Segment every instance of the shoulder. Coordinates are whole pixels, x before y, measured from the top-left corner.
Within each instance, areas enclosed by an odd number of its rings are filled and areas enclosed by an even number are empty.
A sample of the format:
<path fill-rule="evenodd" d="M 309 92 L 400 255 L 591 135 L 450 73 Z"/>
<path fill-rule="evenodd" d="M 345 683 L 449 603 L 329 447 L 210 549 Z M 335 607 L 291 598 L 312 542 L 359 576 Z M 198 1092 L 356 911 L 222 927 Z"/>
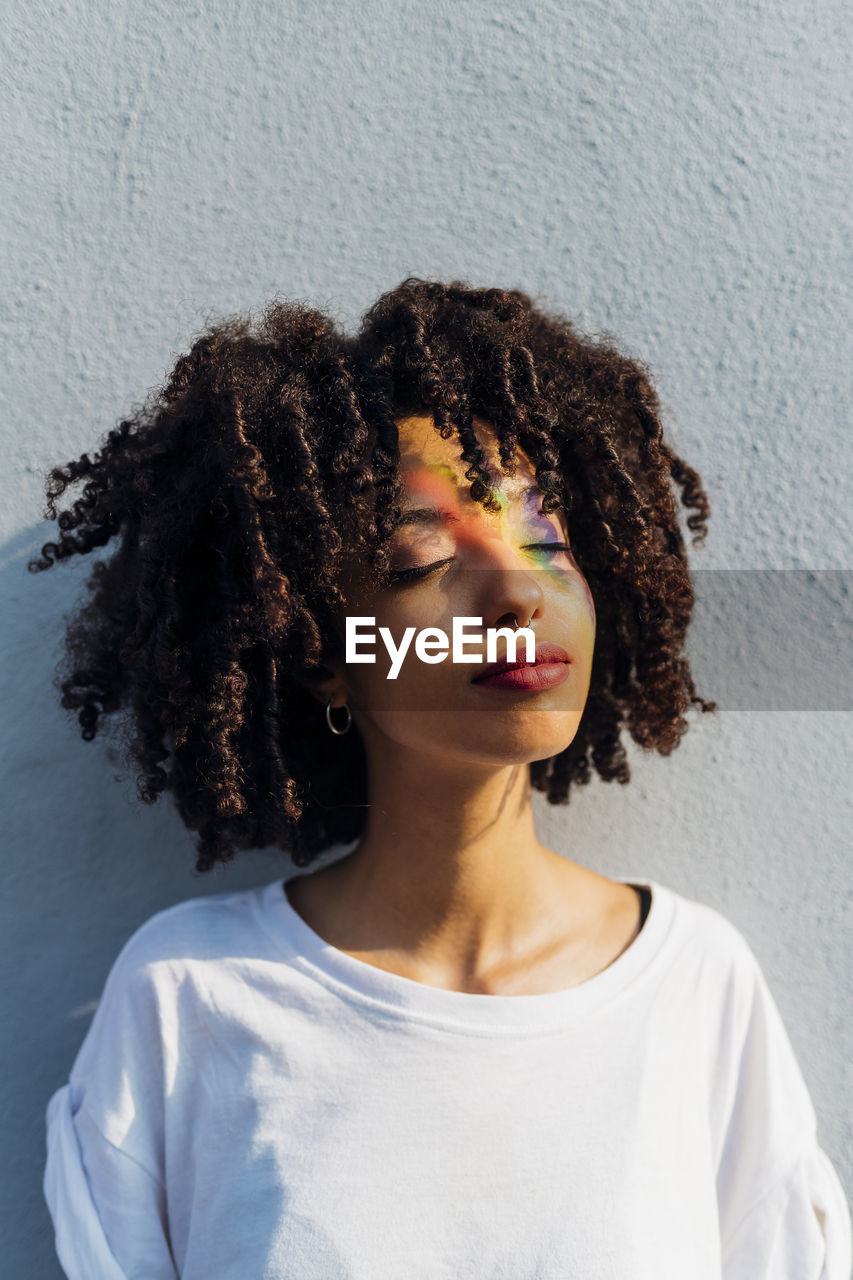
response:
<path fill-rule="evenodd" d="M 706 1033 L 714 1070 L 715 1092 L 721 1116 L 731 1122 L 741 1116 L 758 1126 L 760 1114 L 769 1108 L 776 1110 L 766 1126 L 778 1135 L 790 1132 L 789 1151 L 797 1145 L 793 1133 L 809 1133 L 816 1123 L 811 1103 L 786 1027 L 759 961 L 743 933 L 717 909 L 675 893 L 675 933 L 678 943 L 681 981 L 686 974 L 692 1004 Z"/>
<path fill-rule="evenodd" d="M 193 1011 L 205 1002 L 210 988 L 219 988 L 232 969 L 237 983 L 248 956 L 266 957 L 271 945 L 261 919 L 265 888 L 195 897 L 165 908 L 151 916 L 130 935 L 110 968 L 91 1023 L 70 1075 L 74 1085 L 100 1077 L 115 1063 L 146 1065 L 145 1070 L 169 1074 L 171 1056 L 177 1053 L 183 1019 L 193 1020 Z"/>
<path fill-rule="evenodd" d="M 142 923 L 127 939 L 110 967 L 97 1009 L 92 1029 L 109 1024 L 112 1029 L 127 1019 L 138 1029 L 148 1028 L 151 1032 L 161 1023 L 164 1012 L 175 1010 L 177 1002 L 205 984 L 205 980 L 251 956 L 264 957 L 271 944 L 262 919 L 265 887 L 190 898 L 159 911 Z"/>
<path fill-rule="evenodd" d="M 715 1027 L 717 1040 L 731 1049 L 743 1043 L 750 1025 L 763 1009 L 774 1004 L 757 956 L 744 933 L 719 909 L 653 881 L 652 888 L 663 917 L 668 920 L 667 937 L 660 950 L 669 960 L 664 967 L 672 983 L 680 988 L 702 1014 L 707 1025 Z M 773 1006 L 770 1016 L 775 1018 L 776 1010 Z"/>
<path fill-rule="evenodd" d="M 187 899 L 160 910 L 146 920 L 128 938 L 115 960 L 114 970 L 144 970 L 152 966 L 178 961 L 207 960 L 231 954 L 235 942 L 257 938 L 258 926 L 257 921 L 262 899 L 268 886 L 246 890 L 216 893 Z"/>
<path fill-rule="evenodd" d="M 745 935 L 724 913 L 714 907 L 659 883 L 652 882 L 653 892 L 671 913 L 671 930 L 674 942 L 684 958 L 715 967 L 718 974 L 728 973 L 733 977 L 748 979 L 753 976 L 758 966 L 755 954 Z"/>

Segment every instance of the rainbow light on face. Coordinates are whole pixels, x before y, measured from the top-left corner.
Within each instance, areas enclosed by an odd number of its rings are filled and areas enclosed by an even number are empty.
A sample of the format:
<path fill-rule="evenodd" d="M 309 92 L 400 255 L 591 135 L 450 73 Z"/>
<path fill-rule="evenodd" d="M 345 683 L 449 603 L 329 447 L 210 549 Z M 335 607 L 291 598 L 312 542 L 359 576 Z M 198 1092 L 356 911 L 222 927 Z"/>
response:
<path fill-rule="evenodd" d="M 409 495 L 434 507 L 440 515 L 452 521 L 455 537 L 461 545 L 478 542 L 483 535 L 484 521 L 502 521 L 517 504 L 493 473 L 492 490 L 499 506 L 498 512 L 487 512 L 466 493 L 471 509 L 467 515 L 460 504 L 460 490 L 452 469 L 445 464 L 421 463 L 406 472 L 405 486 Z M 542 491 L 537 489 L 527 495 L 523 506 L 527 512 L 525 540 L 546 542 L 554 540 L 554 535 L 558 534 L 560 540 L 567 541 L 566 532 L 555 524 L 555 515 L 543 515 L 539 510 L 542 498 Z M 551 562 L 546 562 L 536 568 L 548 576 L 557 579 L 565 576 L 567 570 Z M 591 608 L 593 599 L 585 582 L 584 586 Z"/>

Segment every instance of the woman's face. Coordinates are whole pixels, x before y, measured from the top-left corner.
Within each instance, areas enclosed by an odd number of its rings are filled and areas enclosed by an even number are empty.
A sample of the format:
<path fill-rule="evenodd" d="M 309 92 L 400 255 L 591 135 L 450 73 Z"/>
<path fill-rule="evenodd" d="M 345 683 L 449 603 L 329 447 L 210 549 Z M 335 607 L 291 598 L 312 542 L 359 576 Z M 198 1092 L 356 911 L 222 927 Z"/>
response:
<path fill-rule="evenodd" d="M 491 765 L 526 763 L 554 755 L 569 745 L 578 728 L 589 688 L 595 633 L 595 613 L 591 594 L 571 553 L 562 512 L 540 515 L 541 496 L 529 458 L 519 451 L 515 477 L 502 476 L 494 433 L 481 419 L 473 422 L 501 505 L 501 512 L 488 512 L 471 499 L 458 439 L 442 440 L 429 417 L 418 415 L 399 420 L 400 470 L 404 485 L 403 516 L 390 545 L 392 571 L 428 570 L 380 589 L 368 586 L 357 565 L 350 566 L 344 585 L 350 607 L 340 620 L 343 633 L 347 615 L 375 621 L 359 623 L 361 653 L 375 655 L 375 661 L 333 664 L 338 679 L 326 687 L 336 690 L 335 706 L 346 700 L 368 750 L 391 746 Z M 568 662 L 549 669 L 556 682 L 541 688 L 496 687 L 475 682 L 488 664 L 485 629 L 515 625 L 531 627 L 537 644 L 553 642 L 568 654 Z M 466 649 L 477 661 L 452 661 L 452 650 L 439 663 L 422 660 L 415 651 L 416 636 L 425 628 L 439 628 L 452 642 L 454 618 L 483 619 L 479 626 L 468 622 Z M 385 627 L 398 651 L 408 628 L 414 628 L 405 657 L 397 661 L 397 678 L 387 678 L 394 665 L 379 628 Z M 499 662 L 507 656 L 506 640 L 498 637 L 495 656 Z M 516 655 L 524 660 L 526 651 L 522 641 Z"/>

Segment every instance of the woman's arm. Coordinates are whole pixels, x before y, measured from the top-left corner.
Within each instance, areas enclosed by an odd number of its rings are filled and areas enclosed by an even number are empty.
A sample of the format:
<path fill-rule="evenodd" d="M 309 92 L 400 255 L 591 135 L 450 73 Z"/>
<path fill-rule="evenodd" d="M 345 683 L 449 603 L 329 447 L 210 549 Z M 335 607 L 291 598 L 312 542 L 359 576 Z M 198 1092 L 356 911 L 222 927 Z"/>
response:
<path fill-rule="evenodd" d="M 172 977 L 170 920 L 183 920 L 180 906 L 152 918 L 133 935 L 114 962 L 90 1026 L 71 1069 L 69 1082 L 55 1092 L 47 1107 L 47 1158 L 43 1189 L 55 1228 L 57 1254 L 69 1280 L 177 1280 L 179 1272 L 173 1257 L 165 1184 L 165 1102 L 177 1052 L 177 1029 Z"/>
<path fill-rule="evenodd" d="M 737 1050 L 719 1081 L 723 1120 L 717 1180 L 724 1280 L 851 1280 L 853 1249 L 849 1208 L 836 1171 L 818 1142 L 816 1114 L 782 1019 L 753 952 L 745 945 L 739 967 L 737 1033 L 732 1037 Z"/>
<path fill-rule="evenodd" d="M 723 1256 L 723 1275 L 725 1279 L 780 1280 L 851 1280 L 851 1246 L 849 1213 L 844 1193 L 837 1175 L 825 1152 L 815 1143 L 805 1151 L 788 1174 L 766 1192 L 750 1209 L 727 1239 Z"/>
<path fill-rule="evenodd" d="M 47 1112 L 47 1160 L 44 1179 L 44 1192 L 54 1224 L 57 1256 L 69 1280 L 179 1280 L 171 1253 L 166 1223 L 164 1189 L 155 1176 L 104 1138 L 84 1110 L 73 1111 L 71 1085 L 65 1084 L 51 1097 Z"/>

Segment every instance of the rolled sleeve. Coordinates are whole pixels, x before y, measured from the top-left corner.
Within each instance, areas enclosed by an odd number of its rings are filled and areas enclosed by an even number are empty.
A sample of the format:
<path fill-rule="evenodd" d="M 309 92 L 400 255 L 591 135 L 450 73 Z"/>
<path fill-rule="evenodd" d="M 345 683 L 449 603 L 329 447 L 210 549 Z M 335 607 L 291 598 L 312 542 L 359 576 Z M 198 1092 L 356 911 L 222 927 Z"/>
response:
<path fill-rule="evenodd" d="M 727 1241 L 723 1256 L 723 1280 L 850 1280 L 853 1263 L 850 1215 L 845 1195 L 836 1172 L 827 1155 L 820 1147 L 813 1145 L 801 1157 L 787 1175 L 765 1193 L 743 1218 Z"/>
<path fill-rule="evenodd" d="M 52 1096 L 47 1108 L 47 1159 L 44 1178 L 44 1194 L 54 1223 L 56 1253 L 68 1280 L 178 1280 L 166 1233 L 163 1190 L 157 1180 L 137 1162 L 110 1144 L 83 1111 L 73 1112 L 71 1086 L 65 1085 Z"/>

